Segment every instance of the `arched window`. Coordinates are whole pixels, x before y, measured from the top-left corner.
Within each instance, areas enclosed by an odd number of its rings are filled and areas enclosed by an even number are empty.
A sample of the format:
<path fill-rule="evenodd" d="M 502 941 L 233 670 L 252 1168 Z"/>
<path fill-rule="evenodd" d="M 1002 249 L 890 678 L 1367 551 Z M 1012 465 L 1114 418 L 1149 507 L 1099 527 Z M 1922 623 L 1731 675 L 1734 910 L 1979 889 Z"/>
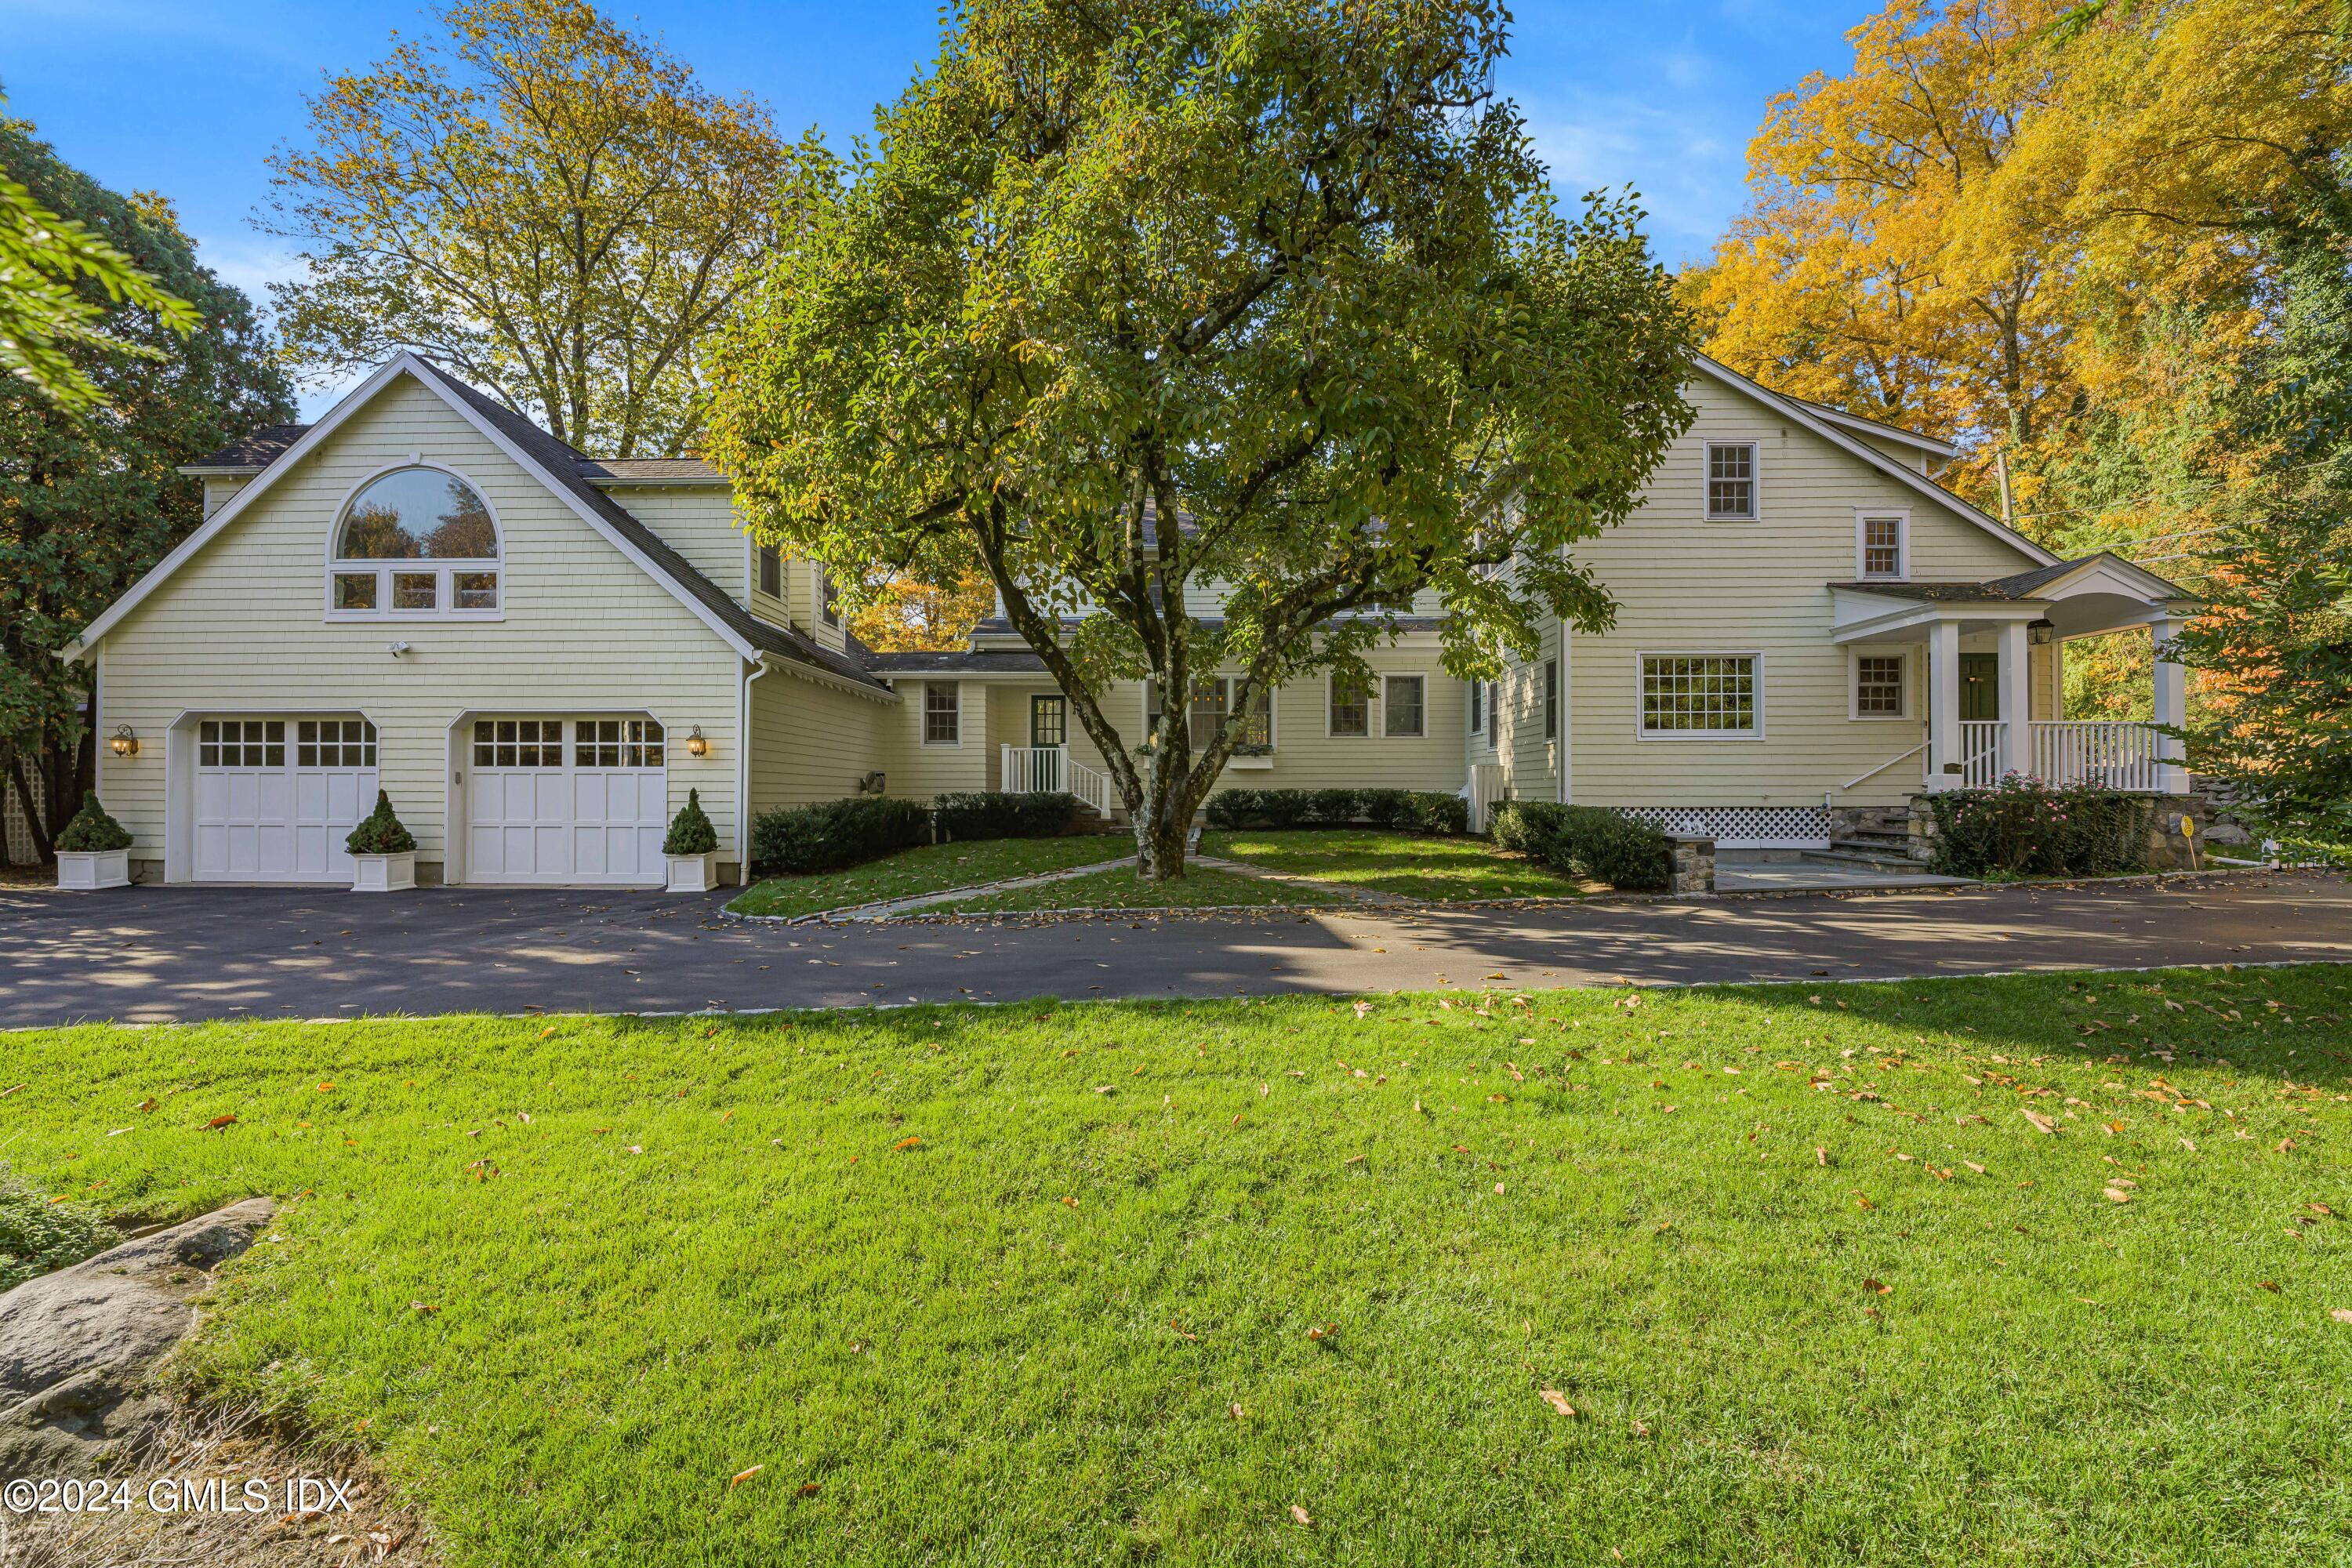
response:
<path fill-rule="evenodd" d="M 337 520 L 328 585 L 328 614 L 334 618 L 496 616 L 502 607 L 499 538 L 495 518 L 478 491 L 462 477 L 443 468 L 413 465 L 383 473 L 361 487 Z"/>

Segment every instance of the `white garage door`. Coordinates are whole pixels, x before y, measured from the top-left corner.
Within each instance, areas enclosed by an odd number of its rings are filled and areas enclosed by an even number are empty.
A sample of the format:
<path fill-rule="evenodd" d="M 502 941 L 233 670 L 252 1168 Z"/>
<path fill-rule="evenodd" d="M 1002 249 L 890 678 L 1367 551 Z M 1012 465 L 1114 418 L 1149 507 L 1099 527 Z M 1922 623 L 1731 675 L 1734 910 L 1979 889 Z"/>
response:
<path fill-rule="evenodd" d="M 353 866 L 342 845 L 352 826 L 372 809 L 377 789 L 377 734 L 365 719 L 208 719 L 199 722 L 195 814 L 195 876 L 201 881 L 350 882 Z"/>
<path fill-rule="evenodd" d="M 645 718 L 542 717 L 485 719 L 475 722 L 465 784 L 467 842 L 467 880 L 477 883 L 591 883 L 659 886 L 666 871 L 661 848 L 667 827 L 666 743 L 661 724 Z"/>

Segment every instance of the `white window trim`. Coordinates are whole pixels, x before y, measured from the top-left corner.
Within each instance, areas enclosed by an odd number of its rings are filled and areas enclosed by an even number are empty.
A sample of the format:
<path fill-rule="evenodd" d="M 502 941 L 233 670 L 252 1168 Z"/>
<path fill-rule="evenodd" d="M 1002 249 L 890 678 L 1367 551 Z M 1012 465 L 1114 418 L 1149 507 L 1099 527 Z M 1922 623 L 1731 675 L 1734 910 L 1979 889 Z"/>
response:
<path fill-rule="evenodd" d="M 1425 672 L 1383 672 L 1379 678 L 1381 719 L 1380 738 L 1384 739 L 1414 740 L 1427 739 L 1429 733 L 1428 682 Z M 1409 733 L 1393 733 L 1387 729 L 1388 710 L 1386 700 L 1387 683 L 1392 680 L 1411 681 L 1419 686 L 1421 694 L 1419 703 L 1420 729 Z"/>
<path fill-rule="evenodd" d="M 1699 480 L 1701 518 L 1706 521 L 1746 523 L 1761 521 L 1764 514 L 1760 440 L 1723 440 L 1708 438 L 1702 440 Z M 1718 513 L 1711 506 L 1711 455 L 1714 448 L 1723 447 L 1746 447 L 1749 452 L 1751 510 L 1746 514 Z"/>
<path fill-rule="evenodd" d="M 1725 741 L 1755 742 L 1766 739 L 1767 661 L 1761 649 L 1749 648 L 1638 648 L 1634 655 L 1633 717 L 1635 739 L 1646 742 L 1672 742 L 1690 741 Z M 1645 662 L 1654 658 L 1748 658 L 1753 661 L 1755 728 L 1748 731 L 1647 731 L 1643 721 L 1643 676 Z"/>
<path fill-rule="evenodd" d="M 1910 578 L 1909 533 L 1909 509 L 1893 508 L 1889 509 L 1857 509 L 1854 515 L 1854 576 L 1858 582 L 1905 582 Z M 1871 521 L 1890 520 L 1897 523 L 1897 571 L 1892 575 L 1870 574 L 1867 568 L 1866 524 Z"/>
<path fill-rule="evenodd" d="M 488 492 L 465 471 L 412 452 L 365 475 L 349 489 L 333 510 L 324 546 L 325 563 L 321 578 L 323 622 L 331 623 L 499 622 L 505 618 L 509 574 L 504 526 Z M 351 503 L 368 487 L 387 475 L 410 468 L 425 468 L 446 474 L 469 487 L 489 515 L 500 552 L 496 559 L 340 560 L 336 552 Z M 391 608 L 392 574 L 396 571 L 405 574 L 436 574 L 436 607 L 426 610 Z M 456 609 L 453 574 L 484 571 L 497 574 L 499 605 L 491 609 Z M 373 572 L 376 575 L 376 609 L 340 610 L 334 607 L 335 578 Z"/>
<path fill-rule="evenodd" d="M 1380 736 L 1383 721 L 1383 705 L 1381 700 L 1381 678 L 1376 672 L 1366 698 L 1367 721 L 1365 731 L 1362 735 L 1339 733 L 1333 730 L 1331 720 L 1333 704 L 1332 700 L 1336 672 L 1327 669 L 1324 674 L 1322 709 L 1326 739 L 1347 742 L 1373 740 Z"/>
<path fill-rule="evenodd" d="M 1915 680 L 1922 661 L 1913 657 L 1916 645 L 1849 645 L 1847 681 L 1850 721 L 1868 722 L 1915 722 Z M 1859 662 L 1863 657 L 1902 658 L 1903 666 L 1901 683 L 1903 710 L 1898 714 L 1864 713 L 1859 709 Z"/>
<path fill-rule="evenodd" d="M 922 747 L 935 749 L 959 749 L 963 746 L 966 727 L 962 721 L 965 716 L 964 681 L 927 680 L 923 682 L 924 699 L 917 707 L 917 718 L 919 743 Z M 929 691 L 940 686 L 950 687 L 956 692 L 956 738 L 952 741 L 937 741 L 929 738 Z"/>

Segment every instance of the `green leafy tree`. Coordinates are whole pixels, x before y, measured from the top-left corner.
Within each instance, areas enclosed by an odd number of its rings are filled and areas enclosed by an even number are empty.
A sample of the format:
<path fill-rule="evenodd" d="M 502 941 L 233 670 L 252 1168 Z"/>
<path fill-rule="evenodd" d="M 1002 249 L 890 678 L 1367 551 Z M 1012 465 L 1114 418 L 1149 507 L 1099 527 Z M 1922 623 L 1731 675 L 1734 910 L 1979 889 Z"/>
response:
<path fill-rule="evenodd" d="M 86 272 L 70 282 L 78 329 L 53 341 L 85 393 L 58 398 L 37 380 L 0 377 L 0 775 L 17 791 L 45 858 L 93 777 L 91 676 L 54 657 L 97 614 L 179 542 L 200 520 L 200 488 L 173 468 L 263 424 L 294 417 L 289 384 L 246 297 L 197 263 L 193 246 L 161 197 L 111 194 L 65 163 L 21 121 L 0 121 L 0 176 L 109 257 L 147 279 L 133 289 Z"/>
<path fill-rule="evenodd" d="M 439 13 L 443 38 L 398 40 L 389 57 L 363 72 L 334 76 L 310 105 L 312 144 L 273 156 L 275 198 L 265 229 L 306 244 L 307 277 L 272 288 L 282 331 L 306 371 L 333 381 L 408 348 L 447 365 L 576 447 L 607 456 L 677 455 L 692 448 L 709 408 L 705 342 L 733 306 L 773 235 L 770 199 L 790 158 L 757 102 L 716 98 L 655 43 L 620 28 L 583 0 L 473 0 Z"/>
<path fill-rule="evenodd" d="M 821 559 L 845 585 L 887 573 L 943 586 L 981 571 L 1068 697 L 1135 823 L 1143 876 L 1181 876 L 1186 830 L 1265 690 L 1323 669 L 1354 678 L 1418 592 L 1444 602 L 1446 668 L 1466 677 L 1532 650 L 1549 616 L 1597 629 L 1614 607 L 1569 547 L 1628 515 L 1643 478 L 1689 418 L 1680 395 L 1690 327 L 1640 236 L 1631 198 L 1591 198 L 1572 219 L 1557 212 L 1517 110 L 1492 89 L 1507 29 L 1500 5 L 1387 0 L 979 0 L 960 9 L 935 68 L 880 115 L 878 137 L 835 166 L 812 152 L 783 205 L 780 251 L 726 348 L 712 444 L 764 537 Z M 1164 700 L 1152 731 L 1138 735 L 1102 701 L 1111 679 L 1146 677 L 1172 695 L 1223 668 L 1240 671 L 1224 719 L 1197 731 L 1186 700 Z M 1205 618 L 1187 592 L 1217 596 Z"/>
<path fill-rule="evenodd" d="M 2242 780 L 2262 802 L 2263 826 L 2281 838 L 2352 857 L 2352 163 L 2332 150 L 2308 159 L 2308 179 L 2282 208 L 2252 216 L 2248 226 L 2272 260 L 2266 312 L 2273 324 L 2236 399 L 2241 447 L 2262 455 L 2256 469 L 2234 489 L 2231 522 L 2203 551 L 2208 606 L 2177 645 L 2188 663 L 2204 673 L 2209 690 L 2187 733 L 2192 761 Z"/>

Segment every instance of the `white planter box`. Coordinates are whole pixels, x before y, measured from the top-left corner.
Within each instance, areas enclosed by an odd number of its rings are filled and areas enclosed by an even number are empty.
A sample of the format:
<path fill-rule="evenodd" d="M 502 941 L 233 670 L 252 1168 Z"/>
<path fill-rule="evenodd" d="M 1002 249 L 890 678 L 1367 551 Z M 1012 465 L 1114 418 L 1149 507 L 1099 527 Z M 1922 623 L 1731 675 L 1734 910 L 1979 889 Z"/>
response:
<path fill-rule="evenodd" d="M 370 892 L 412 889 L 415 887 L 415 854 L 412 851 L 399 854 L 379 855 L 354 855 L 354 891 Z"/>
<path fill-rule="evenodd" d="M 1270 754 L 1252 754 L 1248 755 L 1234 755 L 1229 758 L 1226 765 L 1227 771 L 1243 771 L 1271 770 L 1275 764 L 1275 757 Z"/>
<path fill-rule="evenodd" d="M 696 856 L 666 856 L 667 872 L 666 890 L 674 893 L 698 893 L 709 891 L 715 885 L 716 851 Z"/>
<path fill-rule="evenodd" d="M 58 851 L 58 888 L 74 890 L 98 890 L 131 885 L 128 849 L 98 852 Z"/>

